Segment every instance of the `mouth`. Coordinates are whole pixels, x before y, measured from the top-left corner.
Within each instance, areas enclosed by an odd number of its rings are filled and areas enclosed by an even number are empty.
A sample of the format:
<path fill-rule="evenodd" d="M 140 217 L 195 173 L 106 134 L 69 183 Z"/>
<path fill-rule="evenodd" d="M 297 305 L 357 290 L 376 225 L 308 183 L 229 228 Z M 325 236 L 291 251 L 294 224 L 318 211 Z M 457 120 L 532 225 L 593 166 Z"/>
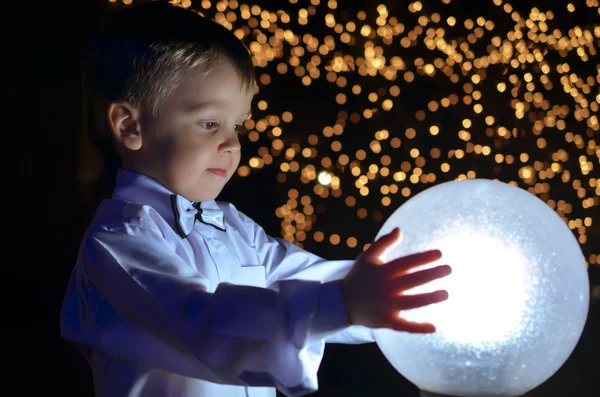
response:
<path fill-rule="evenodd" d="M 208 171 L 214 174 L 219 176 L 224 177 L 228 174 L 227 173 L 226 169 L 222 168 L 212 168 L 208 169 Z"/>

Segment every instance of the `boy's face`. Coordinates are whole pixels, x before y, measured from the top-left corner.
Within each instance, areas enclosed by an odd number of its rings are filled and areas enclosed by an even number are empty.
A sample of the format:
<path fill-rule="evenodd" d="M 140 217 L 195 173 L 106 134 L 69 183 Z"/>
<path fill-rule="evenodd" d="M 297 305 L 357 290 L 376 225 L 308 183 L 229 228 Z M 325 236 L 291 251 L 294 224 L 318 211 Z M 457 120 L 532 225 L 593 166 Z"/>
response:
<path fill-rule="evenodd" d="M 160 117 L 142 122 L 142 136 L 143 144 L 136 154 L 139 160 L 137 167 L 140 172 L 158 179 L 172 191 L 192 201 L 206 201 L 215 199 L 236 170 L 240 160 L 240 145 L 238 134 L 250 112 L 253 92 L 242 87 L 241 79 L 229 61 L 223 60 L 216 63 L 209 74 L 203 77 L 202 72 L 191 72 L 173 92 L 160 101 L 159 108 Z"/>

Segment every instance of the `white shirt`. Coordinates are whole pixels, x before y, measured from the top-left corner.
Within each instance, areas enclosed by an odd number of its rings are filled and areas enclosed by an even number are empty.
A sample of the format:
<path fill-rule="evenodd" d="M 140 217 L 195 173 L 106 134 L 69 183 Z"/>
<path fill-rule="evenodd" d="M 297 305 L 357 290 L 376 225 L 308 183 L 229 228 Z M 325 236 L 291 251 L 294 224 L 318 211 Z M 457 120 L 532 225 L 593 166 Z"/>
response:
<path fill-rule="evenodd" d="M 290 397 L 317 391 L 317 371 L 323 354 L 325 342 L 350 343 L 374 342 L 371 329 L 349 325 L 339 282 L 349 271 L 352 261 L 326 261 L 284 240 L 269 237 L 263 229 L 228 203 L 212 201 L 201 203 L 202 217 L 213 224 L 194 221 L 192 203 L 170 191 L 155 179 L 132 171 L 119 170 L 113 198 L 102 202 L 82 241 L 76 265 L 72 273 L 61 312 L 61 335 L 77 345 L 86 357 L 92 369 L 96 396 L 160 397 L 275 397 L 275 387 Z"/>

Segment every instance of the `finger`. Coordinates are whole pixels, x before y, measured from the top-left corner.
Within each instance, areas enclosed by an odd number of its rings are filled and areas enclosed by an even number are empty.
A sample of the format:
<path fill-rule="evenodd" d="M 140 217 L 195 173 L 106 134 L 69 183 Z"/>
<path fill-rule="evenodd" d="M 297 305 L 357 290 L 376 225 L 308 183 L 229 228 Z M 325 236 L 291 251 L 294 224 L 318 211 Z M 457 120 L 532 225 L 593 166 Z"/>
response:
<path fill-rule="evenodd" d="M 452 273 L 449 265 L 443 265 L 441 266 L 437 266 L 433 268 L 427 269 L 404 275 L 395 279 L 391 282 L 392 291 L 397 292 L 405 291 L 410 289 L 447 276 Z"/>
<path fill-rule="evenodd" d="M 435 332 L 436 330 L 435 325 L 428 323 L 421 323 L 411 322 L 406 320 L 401 317 L 399 313 L 396 313 L 390 321 L 390 328 L 391 328 L 397 331 L 402 331 L 412 333 L 422 333 L 426 334 Z"/>
<path fill-rule="evenodd" d="M 384 268 L 386 273 L 390 274 L 392 276 L 397 277 L 403 274 L 409 270 L 424 265 L 429 264 L 438 260 L 443 256 L 440 250 L 431 250 L 423 252 L 409 255 L 401 257 L 386 263 Z"/>
<path fill-rule="evenodd" d="M 391 304 L 391 309 L 397 311 L 407 310 L 426 306 L 444 301 L 448 299 L 448 295 L 447 291 L 443 290 L 434 291 L 434 292 L 411 295 L 402 295 L 394 298 Z"/>
<path fill-rule="evenodd" d="M 391 232 L 387 234 L 382 236 L 376 241 L 367 249 L 363 255 L 366 260 L 370 262 L 380 264 L 384 262 L 381 258 L 385 253 L 397 243 L 400 237 L 401 233 L 399 228 L 394 228 Z"/>

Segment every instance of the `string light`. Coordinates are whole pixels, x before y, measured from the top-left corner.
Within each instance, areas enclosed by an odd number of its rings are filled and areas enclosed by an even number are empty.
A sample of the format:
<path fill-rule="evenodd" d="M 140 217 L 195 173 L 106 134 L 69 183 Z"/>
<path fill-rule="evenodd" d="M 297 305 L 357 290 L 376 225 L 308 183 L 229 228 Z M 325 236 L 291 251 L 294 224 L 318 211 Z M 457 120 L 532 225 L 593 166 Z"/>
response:
<path fill-rule="evenodd" d="M 494 12 L 483 15 L 464 9 L 452 1 L 373 4 L 364 1 L 364 9 L 339 5 L 336 0 L 291 1 L 277 5 L 251 5 L 232 0 L 172 0 L 173 4 L 199 11 L 233 31 L 249 48 L 258 71 L 253 117 L 244 124 L 251 131 L 237 177 L 249 177 L 267 167 L 278 169 L 277 181 L 288 189 L 288 196 L 274 213 L 281 221 L 282 236 L 300 246 L 313 247 L 317 244 L 345 245 L 349 249 L 365 250 L 371 236 L 352 236 L 348 223 L 381 222 L 405 200 L 433 184 L 456 179 L 481 178 L 498 179 L 522 187 L 542 199 L 563 218 L 581 244 L 590 265 L 600 264 L 600 255 L 589 242 L 598 236 L 600 196 L 600 147 L 597 142 L 600 125 L 598 118 L 600 74 L 598 52 L 600 43 L 599 2 L 569 3 L 558 11 L 499 0 L 490 0 Z M 346 220 L 335 225 L 319 226 L 319 218 L 325 217 L 325 208 L 332 209 Z M 275 87 L 286 87 L 289 109 L 283 109 L 287 101 L 277 98 Z M 570 16 L 569 24 L 556 16 L 564 13 Z"/>

